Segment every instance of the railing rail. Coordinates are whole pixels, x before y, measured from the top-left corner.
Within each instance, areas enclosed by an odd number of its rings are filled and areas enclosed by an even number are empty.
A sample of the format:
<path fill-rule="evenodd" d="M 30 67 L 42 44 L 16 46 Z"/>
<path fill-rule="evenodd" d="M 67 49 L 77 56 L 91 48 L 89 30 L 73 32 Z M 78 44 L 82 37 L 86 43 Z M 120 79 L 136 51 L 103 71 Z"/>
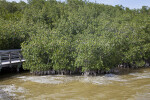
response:
<path fill-rule="evenodd" d="M 22 50 L 20 49 L 13 49 L 9 50 L 0 50 L 0 53 L 4 53 L 13 52 L 17 52 Z"/>

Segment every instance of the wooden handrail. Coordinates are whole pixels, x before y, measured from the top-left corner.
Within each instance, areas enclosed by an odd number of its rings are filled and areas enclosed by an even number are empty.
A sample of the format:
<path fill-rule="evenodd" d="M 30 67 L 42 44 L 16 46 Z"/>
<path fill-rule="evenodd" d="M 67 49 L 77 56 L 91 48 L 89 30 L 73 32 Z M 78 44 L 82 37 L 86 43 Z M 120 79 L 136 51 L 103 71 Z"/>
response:
<path fill-rule="evenodd" d="M 0 72 L 3 67 L 9 67 L 7 66 L 12 67 L 13 65 L 17 65 L 18 67 L 17 66 L 17 71 L 19 71 L 19 69 L 23 61 L 24 63 L 25 59 L 24 60 L 21 53 L 21 49 L 15 49 L 11 50 L 0 50 Z"/>
<path fill-rule="evenodd" d="M 17 52 L 22 50 L 20 49 L 13 49 L 9 50 L 0 50 L 0 53 L 4 53 L 13 52 Z"/>
<path fill-rule="evenodd" d="M 21 49 L 13 49 L 13 50 L 0 50 L 0 65 L 3 65 L 3 63 L 7 61 L 11 65 L 12 62 L 14 63 L 14 60 L 19 60 L 19 62 L 22 62 L 22 59 L 24 61 L 24 59 L 22 58 L 22 55 L 21 55 Z M 18 61 L 17 62 L 18 62 Z"/>

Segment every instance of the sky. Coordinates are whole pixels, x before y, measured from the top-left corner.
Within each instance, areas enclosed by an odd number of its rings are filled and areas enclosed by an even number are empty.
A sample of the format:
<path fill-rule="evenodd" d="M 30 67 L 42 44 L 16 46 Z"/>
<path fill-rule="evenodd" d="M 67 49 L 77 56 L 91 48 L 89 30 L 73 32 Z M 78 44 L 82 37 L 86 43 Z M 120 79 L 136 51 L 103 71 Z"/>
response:
<path fill-rule="evenodd" d="M 100 3 L 109 5 L 113 5 L 113 6 L 117 5 L 121 5 L 125 7 L 127 7 L 131 9 L 138 9 L 142 7 L 142 6 L 146 6 L 150 7 L 150 0 L 89 0 L 91 2 L 95 2 L 96 1 L 96 3 Z M 19 2 L 20 0 L 6 0 L 9 1 L 14 1 Z M 59 1 L 66 1 L 64 0 L 56 0 Z M 27 0 L 21 0 L 23 1 L 27 2 Z"/>

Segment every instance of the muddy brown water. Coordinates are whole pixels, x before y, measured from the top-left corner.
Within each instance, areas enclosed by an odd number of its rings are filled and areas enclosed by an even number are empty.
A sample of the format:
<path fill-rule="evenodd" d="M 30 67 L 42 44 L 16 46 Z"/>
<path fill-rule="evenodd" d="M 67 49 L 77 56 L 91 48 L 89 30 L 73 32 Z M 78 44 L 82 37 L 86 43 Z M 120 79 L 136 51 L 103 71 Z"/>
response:
<path fill-rule="evenodd" d="M 140 69 L 132 71 L 123 75 L 107 74 L 99 76 L 87 76 L 89 77 L 81 76 L 68 76 L 56 75 L 38 76 L 34 76 L 28 73 L 12 74 L 8 75 L 1 75 L 0 78 L 0 100 L 150 100 L 150 68 L 143 68 L 145 69 Z"/>

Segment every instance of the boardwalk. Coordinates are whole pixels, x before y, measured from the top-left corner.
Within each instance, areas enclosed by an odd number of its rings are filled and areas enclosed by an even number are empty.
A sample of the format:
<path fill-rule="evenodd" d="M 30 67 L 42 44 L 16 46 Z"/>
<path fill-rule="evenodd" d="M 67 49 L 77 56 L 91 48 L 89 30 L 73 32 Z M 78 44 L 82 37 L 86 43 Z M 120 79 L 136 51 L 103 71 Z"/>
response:
<path fill-rule="evenodd" d="M 21 65 L 23 61 L 24 62 L 25 61 L 22 56 L 21 53 L 21 49 L 16 49 L 12 50 L 0 50 L 0 70 L 4 67 L 13 67 L 15 65 L 19 66 L 18 67 L 18 69 Z"/>

